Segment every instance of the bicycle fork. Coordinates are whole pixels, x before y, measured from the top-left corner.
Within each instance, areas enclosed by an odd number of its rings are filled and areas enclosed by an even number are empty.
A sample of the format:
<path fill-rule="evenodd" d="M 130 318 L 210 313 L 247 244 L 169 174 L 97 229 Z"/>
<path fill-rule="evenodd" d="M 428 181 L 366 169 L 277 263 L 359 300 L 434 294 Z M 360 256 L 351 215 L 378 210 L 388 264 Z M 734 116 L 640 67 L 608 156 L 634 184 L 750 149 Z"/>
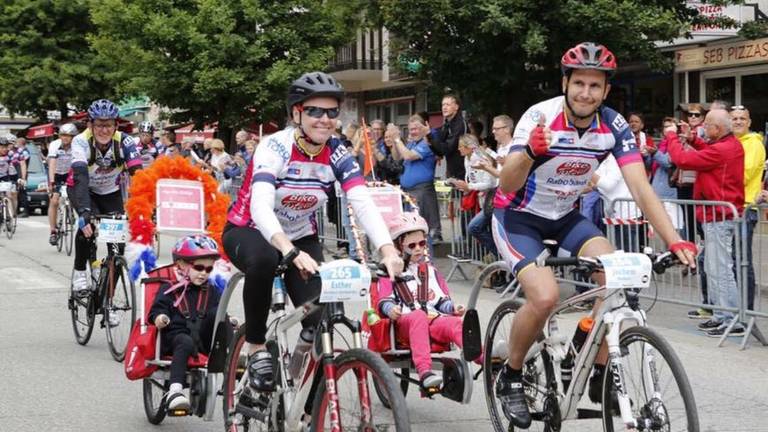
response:
<path fill-rule="evenodd" d="M 620 336 L 623 322 L 628 321 L 633 324 L 645 326 L 645 316 L 639 312 L 624 309 L 613 312 L 605 313 L 605 323 L 608 327 L 606 338 L 609 354 L 608 365 L 609 379 L 611 379 L 611 390 L 615 392 L 622 420 L 627 429 L 633 429 L 638 427 L 637 419 L 633 417 L 631 402 L 625 384 L 625 376 L 624 365 L 622 362 L 622 349 L 620 343 Z M 612 404 L 611 400 L 603 400 L 603 404 Z M 643 362 L 647 361 L 644 355 Z M 650 388 L 655 389 L 655 384 Z M 644 371 L 649 368 L 643 367 Z"/>

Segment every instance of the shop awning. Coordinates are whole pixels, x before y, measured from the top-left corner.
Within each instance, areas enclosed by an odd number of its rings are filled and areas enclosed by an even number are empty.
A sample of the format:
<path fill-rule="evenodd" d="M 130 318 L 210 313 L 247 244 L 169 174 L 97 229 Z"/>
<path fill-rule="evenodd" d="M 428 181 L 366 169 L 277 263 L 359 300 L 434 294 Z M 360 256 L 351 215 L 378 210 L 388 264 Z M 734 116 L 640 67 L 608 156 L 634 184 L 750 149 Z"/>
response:
<path fill-rule="evenodd" d="M 195 137 L 209 138 L 213 138 L 217 130 L 217 124 L 210 125 L 206 125 L 201 129 L 195 128 L 195 123 L 191 123 L 174 129 L 176 136 L 176 143 L 181 143 L 185 137 L 190 137 L 197 138 Z"/>
<path fill-rule="evenodd" d="M 32 126 L 27 130 L 26 138 L 34 140 L 44 138 L 55 135 L 55 128 L 53 123 L 47 123 L 43 124 Z"/>

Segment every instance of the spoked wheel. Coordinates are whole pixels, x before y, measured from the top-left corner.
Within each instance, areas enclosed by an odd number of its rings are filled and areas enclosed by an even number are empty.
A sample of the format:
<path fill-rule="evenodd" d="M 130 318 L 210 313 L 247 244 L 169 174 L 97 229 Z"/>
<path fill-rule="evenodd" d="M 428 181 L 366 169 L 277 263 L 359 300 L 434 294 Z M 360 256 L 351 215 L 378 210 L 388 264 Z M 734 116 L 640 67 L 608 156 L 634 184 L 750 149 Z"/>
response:
<path fill-rule="evenodd" d="M 94 325 L 97 305 L 96 307 L 94 287 L 91 277 L 87 278 L 91 284 L 87 295 L 83 296 L 76 296 L 73 289 L 72 282 L 74 275 L 74 268 L 73 270 L 70 287 L 69 307 L 71 314 L 71 318 L 76 341 L 82 345 L 86 345 L 91 337 Z M 87 275 L 91 273 L 90 263 L 86 263 L 86 269 Z"/>
<path fill-rule="evenodd" d="M 75 234 L 75 218 L 73 209 L 70 205 L 66 205 L 66 215 L 64 229 L 63 231 L 64 235 L 64 239 L 65 249 L 68 257 L 72 253 Z"/>
<path fill-rule="evenodd" d="M 700 430 L 697 409 L 691 387 L 682 364 L 667 341 L 651 328 L 637 326 L 628 328 L 622 332 L 620 340 L 621 352 L 620 362 L 624 377 L 624 384 L 630 403 L 633 418 L 641 421 L 638 430 L 671 432 L 676 431 L 698 432 Z M 613 374 L 606 371 L 603 386 L 603 423 L 605 431 L 617 431 L 626 430 L 626 426 L 621 418 L 615 393 Z"/>
<path fill-rule="evenodd" d="M 56 237 L 57 235 L 56 247 L 58 252 L 62 251 L 64 244 L 65 221 L 66 217 L 63 207 L 59 207 L 58 209 L 56 221 Z"/>
<path fill-rule="evenodd" d="M 123 362 L 126 344 L 136 317 L 134 284 L 130 277 L 125 260 L 117 255 L 113 262 L 112 281 L 107 280 L 107 292 L 104 298 L 104 318 L 108 345 L 111 354 L 116 361 Z"/>
<path fill-rule="evenodd" d="M 379 355 L 364 349 L 350 349 L 334 359 L 336 370 L 335 383 L 339 409 L 341 416 L 338 420 L 342 430 L 352 430 L 369 432 L 378 431 L 403 431 L 410 431 L 410 421 L 404 396 L 392 371 Z M 333 413 L 329 408 L 329 394 L 326 387 L 327 382 L 325 378 L 319 384 L 315 397 L 312 412 L 311 431 L 331 430 Z M 376 383 L 391 407 L 391 412 L 382 405 L 373 403 L 370 389 L 376 386 L 372 382 Z"/>
<path fill-rule="evenodd" d="M 484 342 L 484 372 L 483 377 L 487 404 L 491 421 L 496 432 L 506 432 L 515 430 L 503 412 L 500 400 L 496 397 L 496 384 L 500 373 L 505 364 L 507 357 L 507 342 L 515 315 L 523 303 L 518 299 L 511 299 L 503 302 L 496 308 L 489 321 Z M 529 358 L 523 366 L 523 383 L 530 412 L 534 421 L 528 430 L 537 431 L 548 431 L 559 430 L 560 420 L 556 401 L 549 393 L 547 384 L 554 380 L 554 371 L 548 352 L 541 350 Z M 538 340 L 543 340 L 543 334 L 539 334 Z"/>
<path fill-rule="evenodd" d="M 400 371 L 400 389 L 402 390 L 403 396 L 407 396 L 407 394 L 410 383 L 408 379 L 410 372 L 409 368 L 402 368 Z M 391 407 L 384 391 L 379 387 L 379 382 L 374 380 L 373 385 L 374 385 L 374 389 L 379 400 L 386 409 L 391 409 Z"/>
<path fill-rule="evenodd" d="M 282 420 L 281 416 L 271 416 L 270 404 L 271 399 L 265 395 L 259 395 L 254 393 L 248 388 L 246 371 L 247 363 L 247 352 L 248 348 L 245 342 L 245 324 L 243 323 L 236 331 L 228 351 L 224 374 L 224 380 L 222 388 L 223 396 L 223 415 L 226 432 L 282 431 L 282 424 L 274 425 L 269 425 L 269 419 L 276 417 L 279 424 Z M 277 414 L 281 414 L 279 408 Z"/>
<path fill-rule="evenodd" d="M 7 198 L 3 198 L 5 206 L 3 206 L 4 210 L 3 220 L 5 225 L 6 235 L 9 240 L 13 237 L 16 227 L 16 217 L 11 215 L 11 201 Z"/>
<path fill-rule="evenodd" d="M 170 384 L 166 381 L 161 381 L 151 378 L 147 378 L 143 380 L 143 398 L 145 413 L 148 420 L 151 424 L 156 425 L 160 424 L 166 416 L 166 411 L 164 405 L 164 396 L 167 392 Z"/>

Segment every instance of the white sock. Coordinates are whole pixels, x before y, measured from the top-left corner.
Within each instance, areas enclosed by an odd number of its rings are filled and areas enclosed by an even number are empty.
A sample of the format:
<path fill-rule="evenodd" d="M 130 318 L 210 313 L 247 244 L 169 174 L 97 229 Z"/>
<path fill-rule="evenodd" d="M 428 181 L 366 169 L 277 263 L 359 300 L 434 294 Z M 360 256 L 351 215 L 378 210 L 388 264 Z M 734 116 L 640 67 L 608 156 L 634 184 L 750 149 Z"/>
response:
<path fill-rule="evenodd" d="M 181 393 L 183 389 L 183 387 L 181 383 L 172 383 L 170 386 L 169 390 L 169 394 Z"/>

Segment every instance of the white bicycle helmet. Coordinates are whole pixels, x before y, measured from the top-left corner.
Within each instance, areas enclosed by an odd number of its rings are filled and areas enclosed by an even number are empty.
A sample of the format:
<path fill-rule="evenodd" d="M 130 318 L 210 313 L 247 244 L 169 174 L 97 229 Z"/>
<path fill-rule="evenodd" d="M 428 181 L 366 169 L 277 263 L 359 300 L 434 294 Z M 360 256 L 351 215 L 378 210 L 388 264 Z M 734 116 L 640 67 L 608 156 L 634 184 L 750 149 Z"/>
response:
<path fill-rule="evenodd" d="M 425 219 L 415 212 L 404 212 L 388 221 L 388 228 L 393 241 L 398 239 L 401 235 L 416 231 L 421 231 L 426 235 L 429 230 L 428 225 Z"/>
<path fill-rule="evenodd" d="M 75 136 L 79 133 L 77 128 L 74 124 L 70 123 L 62 124 L 59 128 L 59 135 L 66 135 Z"/>

